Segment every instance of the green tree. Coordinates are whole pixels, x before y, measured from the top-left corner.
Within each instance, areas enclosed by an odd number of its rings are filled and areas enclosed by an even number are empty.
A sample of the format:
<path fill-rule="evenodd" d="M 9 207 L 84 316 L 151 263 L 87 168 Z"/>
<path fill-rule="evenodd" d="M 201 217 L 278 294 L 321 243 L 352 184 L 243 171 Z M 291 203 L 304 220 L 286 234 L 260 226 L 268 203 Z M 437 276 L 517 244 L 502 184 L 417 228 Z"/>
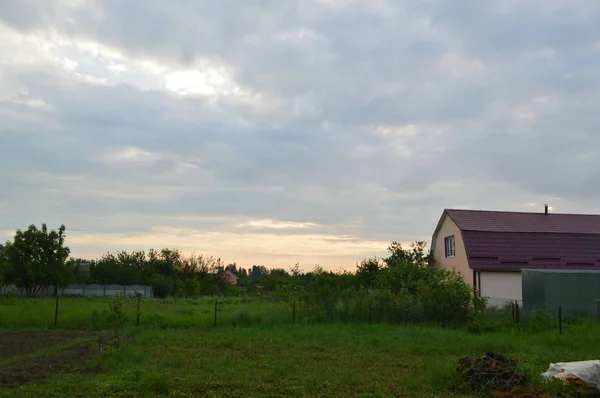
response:
<path fill-rule="evenodd" d="M 425 254 L 426 242 L 415 242 L 411 244 L 411 249 L 404 249 L 400 243 L 396 242 L 392 242 L 388 249 L 390 256 L 384 260 L 385 266 L 378 272 L 376 284 L 381 287 L 389 289 L 395 294 L 407 293 L 413 295 L 417 294 L 421 286 L 430 282 L 434 275 L 434 269 L 429 266 L 429 255 Z"/>
<path fill-rule="evenodd" d="M 412 263 L 420 267 L 425 267 L 431 264 L 432 260 L 432 253 L 425 253 L 427 245 L 425 241 L 417 241 L 410 244 L 410 249 L 404 249 L 400 242 L 393 241 L 388 248 L 390 255 L 385 261 L 389 266 L 393 266 L 393 262 L 407 262 Z"/>
<path fill-rule="evenodd" d="M 3 270 L 4 270 L 6 265 L 5 265 L 7 260 L 4 254 L 4 246 L 0 244 L 0 286 L 3 285 L 4 285 L 4 281 Z"/>
<path fill-rule="evenodd" d="M 398 242 L 393 242 L 388 249 L 391 255 L 384 260 L 386 265 L 379 273 L 376 283 L 383 290 L 387 290 L 399 299 L 404 300 L 418 304 L 422 311 L 423 319 L 431 321 L 436 321 L 443 326 L 450 326 L 464 324 L 477 314 L 485 305 L 484 301 L 475 295 L 472 288 L 462 277 L 458 272 L 435 267 L 430 254 L 425 252 L 426 246 L 425 242 L 416 242 L 411 244 L 411 249 L 405 250 Z"/>
<path fill-rule="evenodd" d="M 3 255 L 1 273 L 5 282 L 13 284 L 17 287 L 25 290 L 26 295 L 33 296 L 39 292 L 43 287 L 64 287 L 73 280 L 74 274 L 73 265 L 66 262 L 71 250 L 65 244 L 65 226 L 61 225 L 58 230 L 48 230 L 46 224 L 42 224 L 41 230 L 34 225 L 30 225 L 26 231 L 17 230 L 12 242 L 7 242 Z"/>
<path fill-rule="evenodd" d="M 376 258 L 371 259 L 366 259 L 357 264 L 356 268 L 356 276 L 360 285 L 368 288 L 373 286 L 378 276 L 381 269 L 381 265 L 379 260 Z"/>
<path fill-rule="evenodd" d="M 93 261 L 91 261 L 79 258 L 70 258 L 67 262 L 67 266 L 72 269 L 74 274 L 73 281 L 74 283 L 83 284 L 87 284 L 90 279 L 90 268 Z"/>

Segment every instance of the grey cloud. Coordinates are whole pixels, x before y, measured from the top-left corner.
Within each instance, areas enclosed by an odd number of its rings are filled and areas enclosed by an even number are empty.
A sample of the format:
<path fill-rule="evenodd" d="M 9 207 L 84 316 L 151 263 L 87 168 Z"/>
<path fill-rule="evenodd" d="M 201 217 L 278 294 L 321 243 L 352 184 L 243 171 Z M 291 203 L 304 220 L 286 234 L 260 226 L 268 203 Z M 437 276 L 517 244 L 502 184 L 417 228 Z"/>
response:
<path fill-rule="evenodd" d="M 450 27 L 454 33 L 458 33 L 465 44 L 480 54 L 490 56 L 498 56 L 506 53 L 510 54 L 550 47 L 560 50 L 568 50 L 588 43 L 600 34 L 600 28 L 598 24 L 599 11 L 596 4 L 584 1 L 564 1 L 560 0 L 519 2 L 481 2 L 474 0 L 463 0 L 452 3 L 440 2 L 430 2 L 434 22 Z"/>
<path fill-rule="evenodd" d="M 243 100 L 235 96 L 178 96 L 155 87 L 142 91 L 133 77 L 124 75 L 132 84 L 91 84 L 55 68 L 0 66 L 4 82 L 28 88 L 28 98 L 41 98 L 54 109 L 45 111 L 14 102 L 0 102 L 0 157 L 0 202 L 11 206 L 0 208 L 0 214 L 8 222 L 25 224 L 39 220 L 72 223 L 82 229 L 141 231 L 165 223 L 217 230 L 233 229 L 230 219 L 264 218 L 323 224 L 322 233 L 352 234 L 362 239 L 407 240 L 429 237 L 443 207 L 462 206 L 524 210 L 524 204 L 562 196 L 563 208 L 578 211 L 597 209 L 593 199 L 599 197 L 595 150 L 600 145 L 596 112 L 600 37 L 596 17 L 600 8 L 588 2 L 577 7 L 555 1 L 519 6 L 500 12 L 503 3 L 465 1 L 450 6 L 440 1 L 401 4 L 393 1 L 355 2 L 340 7 L 318 2 L 225 2 L 93 1 L 82 7 L 65 7 L 58 2 L 3 2 L 0 6 L 0 19 L 17 30 L 46 33 L 51 27 L 70 39 L 92 39 L 122 52 L 125 57 L 144 58 L 172 67 L 192 66 L 198 56 L 231 68 L 233 78 L 249 99 Z M 102 155 L 131 146 L 163 156 L 143 162 L 108 162 Z M 405 127 L 413 124 L 415 133 L 380 134 L 376 126 Z M 92 58 L 81 55 L 81 69 L 100 74 Z M 220 216 L 219 221 L 180 221 L 180 216 Z M 179 170 L 181 163 L 192 162 L 195 167 Z M 106 220 L 97 214 L 122 214 Z"/>

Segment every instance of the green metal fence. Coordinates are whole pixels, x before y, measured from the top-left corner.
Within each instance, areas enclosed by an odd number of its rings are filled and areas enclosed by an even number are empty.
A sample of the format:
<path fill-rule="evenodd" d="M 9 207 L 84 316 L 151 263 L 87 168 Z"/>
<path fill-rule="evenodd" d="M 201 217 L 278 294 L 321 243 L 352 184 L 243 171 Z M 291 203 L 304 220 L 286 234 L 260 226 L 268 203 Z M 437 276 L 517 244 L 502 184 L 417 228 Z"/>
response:
<path fill-rule="evenodd" d="M 584 270 L 522 270 L 523 309 L 528 310 L 535 310 L 545 308 L 556 316 L 560 305 L 566 313 L 579 313 L 594 317 L 598 315 L 598 301 L 600 297 L 600 271 Z"/>

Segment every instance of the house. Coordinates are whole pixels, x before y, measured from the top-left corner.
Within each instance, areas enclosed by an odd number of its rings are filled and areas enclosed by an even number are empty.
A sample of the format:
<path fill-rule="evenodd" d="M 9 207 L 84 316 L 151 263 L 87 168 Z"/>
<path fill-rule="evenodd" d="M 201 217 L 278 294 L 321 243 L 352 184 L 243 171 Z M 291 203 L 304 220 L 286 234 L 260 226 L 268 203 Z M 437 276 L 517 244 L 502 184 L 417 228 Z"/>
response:
<path fill-rule="evenodd" d="M 501 304 L 511 300 L 522 300 L 521 269 L 585 270 L 600 270 L 600 215 L 570 214 L 549 213 L 547 205 L 545 211 L 536 213 L 445 209 L 432 236 L 431 252 L 437 265 L 449 269 L 455 268 L 474 289 L 482 295 L 490 298 L 490 304 Z"/>
<path fill-rule="evenodd" d="M 238 281 L 238 279 L 237 275 L 233 272 L 231 270 L 227 269 L 222 273 L 221 277 L 224 281 L 233 285 L 237 285 Z"/>

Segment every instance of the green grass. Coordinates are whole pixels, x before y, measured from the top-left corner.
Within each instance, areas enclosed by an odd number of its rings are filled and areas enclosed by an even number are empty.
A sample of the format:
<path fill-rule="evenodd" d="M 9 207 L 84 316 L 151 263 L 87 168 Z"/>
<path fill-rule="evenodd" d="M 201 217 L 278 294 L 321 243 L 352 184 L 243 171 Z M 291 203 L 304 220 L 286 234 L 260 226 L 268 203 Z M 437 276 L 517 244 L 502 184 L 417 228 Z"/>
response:
<path fill-rule="evenodd" d="M 140 306 L 140 327 L 147 329 L 185 328 L 204 329 L 214 328 L 215 298 L 183 299 L 142 299 Z M 287 324 L 292 323 L 292 306 L 287 303 L 258 298 L 238 297 L 218 298 L 218 307 L 217 324 L 225 326 L 244 326 L 256 324 L 264 325 Z M 58 328 L 76 330 L 102 330 L 111 328 L 109 305 L 109 298 L 91 298 L 59 297 Z M 55 298 L 20 299 L 16 298 L 0 298 L 0 329 L 48 328 L 54 325 Z M 137 298 L 123 299 L 124 327 L 136 326 Z"/>
<path fill-rule="evenodd" d="M 576 327 L 561 337 L 553 333 L 535 334 L 497 334 L 471 335 L 459 330 L 447 330 L 428 327 L 373 325 L 290 325 L 278 327 L 225 328 L 208 331 L 178 330 L 142 331 L 123 346 L 99 354 L 91 360 L 102 369 L 101 373 L 56 376 L 41 384 L 26 385 L 17 389 L 0 392 L 0 397 L 53 396 L 100 396 L 123 397 L 146 396 L 342 396 L 385 397 L 389 396 L 428 397 L 469 396 L 451 393 L 449 386 L 456 379 L 454 370 L 458 359 L 464 355 L 478 356 L 487 351 L 504 353 L 521 361 L 521 366 L 541 385 L 539 374 L 546 369 L 551 361 L 569 361 L 597 358 L 600 351 L 596 328 Z"/>
<path fill-rule="evenodd" d="M 479 327 L 478 334 L 469 333 L 467 328 L 452 330 L 430 326 L 347 324 L 306 324 L 302 322 L 302 307 L 298 308 L 298 323 L 293 326 L 291 307 L 288 303 L 239 297 L 219 299 L 218 327 L 214 329 L 214 299 L 180 300 L 144 299 L 141 304 L 141 327 L 135 328 L 137 299 L 124 300 L 125 323 L 120 332 L 134 335 L 127 343 L 98 352 L 88 361 L 99 372 L 53 376 L 42 383 L 27 384 L 15 389 L 0 390 L 0 397 L 88 396 L 127 397 L 148 396 L 201 397 L 242 396 L 246 397 L 279 396 L 435 397 L 470 396 L 470 391 L 454 392 L 450 387 L 460 384 L 455 370 L 458 359 L 464 356 L 480 356 L 490 350 L 520 360 L 520 367 L 530 375 L 535 386 L 547 388 L 539 376 L 551 362 L 586 360 L 600 358 L 599 326 L 593 323 L 567 324 L 562 336 L 555 330 L 513 329 L 501 313 L 483 323 L 500 322 L 502 332 L 496 333 L 493 328 Z M 0 330 L 47 329 L 53 323 L 54 299 L 0 299 Z M 111 330 L 108 299 L 60 298 L 59 330 Z"/>

